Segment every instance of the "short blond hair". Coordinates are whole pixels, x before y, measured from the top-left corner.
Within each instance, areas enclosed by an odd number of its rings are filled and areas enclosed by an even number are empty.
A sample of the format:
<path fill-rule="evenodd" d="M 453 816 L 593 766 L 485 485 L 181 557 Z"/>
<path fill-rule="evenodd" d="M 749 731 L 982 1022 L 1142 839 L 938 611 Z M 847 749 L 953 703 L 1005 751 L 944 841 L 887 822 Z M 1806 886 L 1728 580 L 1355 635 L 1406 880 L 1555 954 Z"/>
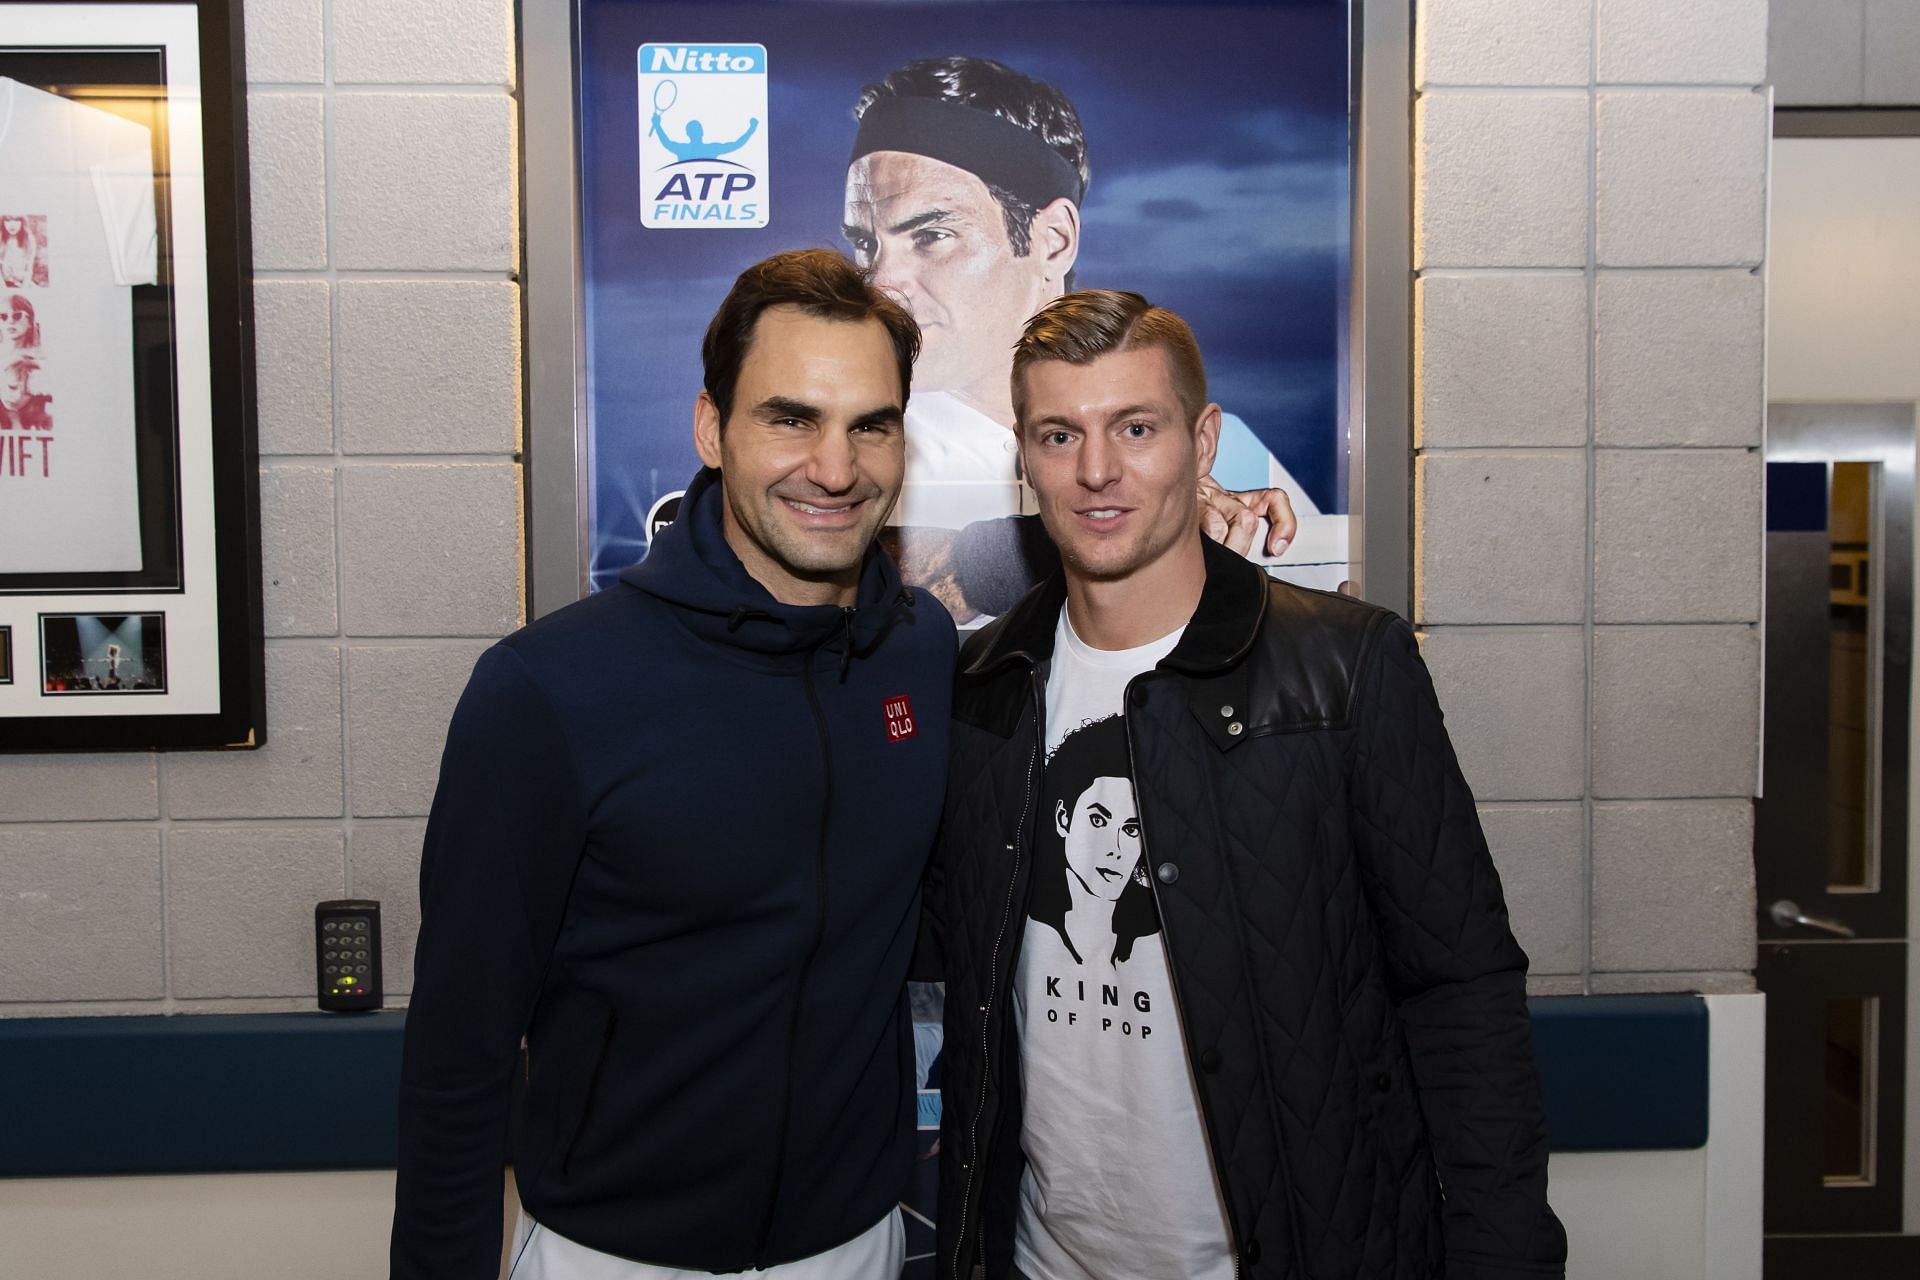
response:
<path fill-rule="evenodd" d="M 1011 374 L 1011 390 L 1016 419 L 1025 419 L 1024 372 L 1030 364 L 1053 359 L 1081 366 L 1112 352 L 1157 347 L 1166 351 L 1174 390 L 1190 426 L 1197 422 L 1208 401 L 1204 364 L 1193 331 L 1178 314 L 1150 303 L 1136 292 L 1100 289 L 1070 292 L 1054 300 L 1028 320 L 1014 350 Z"/>

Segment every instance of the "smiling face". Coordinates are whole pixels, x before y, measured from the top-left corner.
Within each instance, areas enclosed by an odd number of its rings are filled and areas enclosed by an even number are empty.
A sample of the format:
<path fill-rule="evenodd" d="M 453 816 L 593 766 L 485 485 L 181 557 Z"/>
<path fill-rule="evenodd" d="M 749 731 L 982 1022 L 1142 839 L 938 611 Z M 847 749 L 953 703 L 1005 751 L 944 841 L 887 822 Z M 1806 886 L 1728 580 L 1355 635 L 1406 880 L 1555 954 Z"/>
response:
<path fill-rule="evenodd" d="M 775 306 L 759 316 L 735 385 L 731 414 L 723 424 L 712 400 L 703 391 L 695 405 L 695 444 L 704 463 L 721 470 L 725 536 L 749 573 L 783 604 L 851 604 L 865 553 L 898 496 L 904 469 L 903 394 L 893 342 L 879 320 L 845 321 L 816 317 L 791 306 Z"/>
<path fill-rule="evenodd" d="M 1056 806 L 1055 827 L 1063 839 L 1069 873 L 1089 894 L 1107 901 L 1116 901 L 1125 889 L 1141 853 L 1141 830 L 1133 789 L 1126 777 L 1097 776 L 1078 798 L 1070 814 L 1062 801 Z"/>
<path fill-rule="evenodd" d="M 859 266 L 871 270 L 874 284 L 896 296 L 921 326 L 924 346 L 914 374 L 918 389 L 963 391 L 991 401 L 1003 397 L 1013 346 L 1026 319 L 1059 292 L 1077 249 L 1077 210 L 1061 199 L 1035 216 L 1035 233 L 1026 256 L 1014 257 L 1002 208 L 979 177 L 952 164 L 905 152 L 877 151 L 855 160 L 847 176 L 843 230 Z"/>
<path fill-rule="evenodd" d="M 1166 350 L 1154 345 L 1110 352 L 1083 364 L 1041 359 L 1026 367 L 1019 441 L 1025 474 L 1039 500 L 1041 518 L 1072 572 L 1095 581 L 1128 577 L 1160 561 L 1185 540 L 1197 538 L 1197 484 L 1211 470 L 1219 429 L 1219 406 L 1207 404 L 1196 423 L 1189 420 L 1178 399 Z"/>

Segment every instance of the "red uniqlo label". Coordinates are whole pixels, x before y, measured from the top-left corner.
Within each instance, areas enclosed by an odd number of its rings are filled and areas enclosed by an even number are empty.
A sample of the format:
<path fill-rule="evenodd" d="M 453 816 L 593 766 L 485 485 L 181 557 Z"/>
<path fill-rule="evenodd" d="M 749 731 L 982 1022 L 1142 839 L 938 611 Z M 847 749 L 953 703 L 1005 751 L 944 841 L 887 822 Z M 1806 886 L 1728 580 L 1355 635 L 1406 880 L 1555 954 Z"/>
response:
<path fill-rule="evenodd" d="M 913 738 L 917 732 L 908 696 L 886 698 L 884 705 L 889 740 L 897 742 Z"/>

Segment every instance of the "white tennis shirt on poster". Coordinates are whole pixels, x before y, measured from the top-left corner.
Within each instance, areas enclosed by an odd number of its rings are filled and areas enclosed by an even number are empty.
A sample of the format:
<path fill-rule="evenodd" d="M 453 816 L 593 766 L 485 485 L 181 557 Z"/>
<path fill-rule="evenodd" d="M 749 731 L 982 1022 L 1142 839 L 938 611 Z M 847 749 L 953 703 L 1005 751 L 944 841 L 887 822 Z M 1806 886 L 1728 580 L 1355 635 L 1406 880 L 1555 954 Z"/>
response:
<path fill-rule="evenodd" d="M 136 571 L 142 567 L 135 435 L 131 287 L 156 280 L 157 256 L 151 131 L 105 111 L 0 76 L 0 310 L 11 318 L 0 334 L 0 573 Z"/>
<path fill-rule="evenodd" d="M 1123 700 L 1127 684 L 1173 650 L 1182 631 L 1124 652 L 1094 650 L 1075 634 L 1063 607 L 1046 688 L 1047 772 L 1043 780 L 1039 840 L 1059 837 L 1060 855 L 1036 858 L 1034 876 L 1066 877 L 1065 893 L 1035 891 L 1016 972 L 1015 1014 L 1022 1054 L 1024 1175 L 1015 1238 L 1015 1265 L 1031 1280 L 1139 1280 L 1175 1276 L 1188 1280 L 1224 1280 L 1234 1274 L 1228 1229 L 1202 1127 L 1195 1084 L 1185 1055 L 1164 942 L 1154 912 L 1123 929 L 1124 912 L 1112 902 L 1131 882 L 1142 901 L 1148 890 L 1140 860 L 1145 853 L 1124 738 Z M 1068 735 L 1094 729 L 1094 750 L 1060 750 Z M 1040 905 L 1049 897 L 1072 906 L 1062 914 Z"/>

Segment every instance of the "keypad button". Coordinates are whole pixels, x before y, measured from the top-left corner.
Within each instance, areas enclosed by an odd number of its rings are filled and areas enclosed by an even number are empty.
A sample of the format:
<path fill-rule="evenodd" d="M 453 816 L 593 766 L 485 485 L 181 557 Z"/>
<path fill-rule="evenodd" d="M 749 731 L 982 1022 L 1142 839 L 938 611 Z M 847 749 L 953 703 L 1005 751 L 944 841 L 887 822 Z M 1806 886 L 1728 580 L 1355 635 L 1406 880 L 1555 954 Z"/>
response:
<path fill-rule="evenodd" d="M 329 920 L 323 923 L 323 932 L 332 933 L 336 931 L 338 926 L 336 921 Z"/>

